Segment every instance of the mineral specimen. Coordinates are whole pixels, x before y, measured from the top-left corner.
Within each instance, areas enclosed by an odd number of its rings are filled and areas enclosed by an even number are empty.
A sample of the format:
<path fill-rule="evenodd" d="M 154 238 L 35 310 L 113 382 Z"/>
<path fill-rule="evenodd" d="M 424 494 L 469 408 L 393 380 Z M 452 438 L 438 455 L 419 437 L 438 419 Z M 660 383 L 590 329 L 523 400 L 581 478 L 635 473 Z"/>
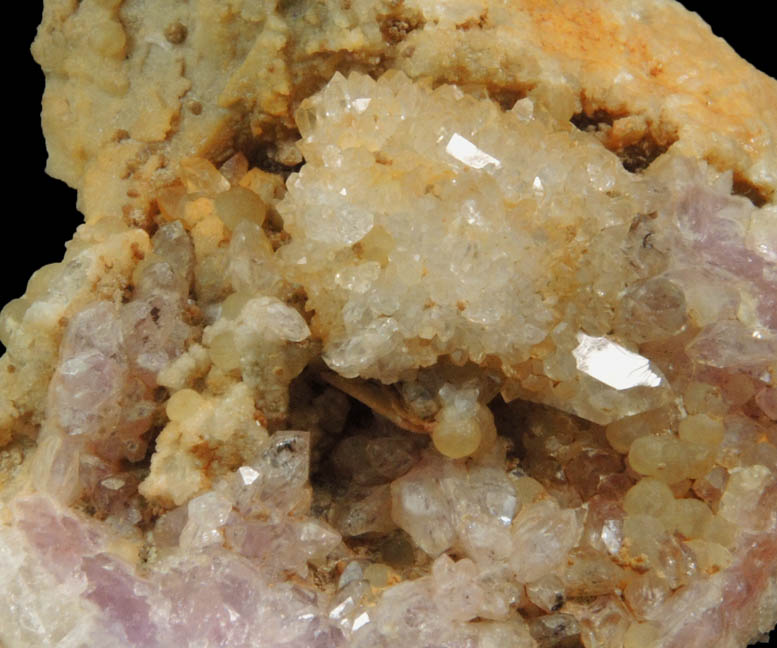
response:
<path fill-rule="evenodd" d="M 61 262 L 42 267 L 0 319 L 0 539 L 0 643 L 10 648 L 31 646 L 375 648 L 379 646 L 657 648 L 745 646 L 777 622 L 777 83 L 743 62 L 700 19 L 669 0 L 511 0 L 263 2 L 251 0 L 47 0 L 33 53 L 48 77 L 42 108 L 51 174 L 76 187 L 84 217 Z"/>

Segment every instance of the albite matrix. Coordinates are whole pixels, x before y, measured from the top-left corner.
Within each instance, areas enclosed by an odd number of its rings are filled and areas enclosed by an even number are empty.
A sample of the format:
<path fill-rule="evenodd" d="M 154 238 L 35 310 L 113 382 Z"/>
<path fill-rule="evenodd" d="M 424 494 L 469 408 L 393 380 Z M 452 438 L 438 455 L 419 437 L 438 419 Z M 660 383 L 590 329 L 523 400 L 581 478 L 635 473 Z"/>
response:
<path fill-rule="evenodd" d="M 540 0 L 361 1 L 47 0 L 33 53 L 48 76 L 42 111 L 51 173 L 77 188 L 84 219 L 61 262 L 42 267 L 0 318 L 0 528 L 0 642 L 3 646 L 263 648 L 413 647 L 482 648 L 736 648 L 757 640 L 777 622 L 777 85 L 743 61 L 698 18 L 668 0 L 544 2 Z"/>

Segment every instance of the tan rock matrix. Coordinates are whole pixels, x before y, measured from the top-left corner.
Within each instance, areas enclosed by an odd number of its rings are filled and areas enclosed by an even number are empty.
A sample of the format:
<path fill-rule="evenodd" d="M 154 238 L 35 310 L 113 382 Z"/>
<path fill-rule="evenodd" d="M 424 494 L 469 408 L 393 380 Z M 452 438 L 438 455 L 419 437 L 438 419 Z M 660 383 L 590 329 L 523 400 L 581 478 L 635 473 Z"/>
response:
<path fill-rule="evenodd" d="M 32 52 L 47 76 L 42 114 L 51 174 L 76 188 L 83 217 L 62 262 L 42 267 L 0 317 L 0 539 L 0 642 L 3 646 L 255 648 L 434 647 L 736 648 L 758 640 L 777 620 L 777 82 L 747 64 L 698 17 L 670 0 L 321 0 L 47 0 Z"/>

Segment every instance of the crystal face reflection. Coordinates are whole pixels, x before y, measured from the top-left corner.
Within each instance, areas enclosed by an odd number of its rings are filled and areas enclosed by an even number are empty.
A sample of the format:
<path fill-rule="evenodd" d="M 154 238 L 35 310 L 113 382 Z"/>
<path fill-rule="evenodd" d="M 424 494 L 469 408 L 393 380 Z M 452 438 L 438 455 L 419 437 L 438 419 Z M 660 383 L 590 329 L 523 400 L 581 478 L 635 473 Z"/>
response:
<path fill-rule="evenodd" d="M 259 472 L 249 466 L 243 466 L 238 469 L 238 472 L 242 480 L 245 485 L 250 485 L 254 483 L 259 476 Z"/>
<path fill-rule="evenodd" d="M 476 169 L 482 169 L 491 163 L 497 168 L 501 167 L 500 161 L 480 149 L 471 142 L 459 134 L 455 132 L 450 139 L 446 147 L 446 152 L 457 160 L 470 167 Z"/>
<path fill-rule="evenodd" d="M 639 386 L 658 387 L 662 382 L 662 377 L 650 368 L 650 361 L 641 355 L 634 353 L 604 337 L 593 337 L 579 331 L 577 335 L 578 345 L 573 351 L 578 370 L 598 380 L 615 389 L 623 390 Z"/>

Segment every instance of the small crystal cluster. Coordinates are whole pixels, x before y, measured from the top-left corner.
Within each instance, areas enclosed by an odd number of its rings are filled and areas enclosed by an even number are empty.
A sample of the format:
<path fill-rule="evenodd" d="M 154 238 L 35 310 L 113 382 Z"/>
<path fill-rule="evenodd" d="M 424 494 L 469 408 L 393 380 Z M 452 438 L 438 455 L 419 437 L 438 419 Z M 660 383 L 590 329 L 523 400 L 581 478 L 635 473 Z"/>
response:
<path fill-rule="evenodd" d="M 138 471 L 122 471 L 122 465 L 136 463 L 146 455 L 150 430 L 159 406 L 154 392 L 158 387 L 157 374 L 181 354 L 194 332 L 185 315 L 192 269 L 193 252 L 190 240 L 181 223 L 175 222 L 161 227 L 151 240 L 151 252 L 134 271 L 135 290 L 132 299 L 118 307 L 109 301 L 96 301 L 81 309 L 69 322 L 59 350 L 59 362 L 49 385 L 46 421 L 39 436 L 39 450 L 33 467 L 38 481 L 64 501 L 71 503 L 87 491 L 94 507 L 110 509 L 123 506 L 137 492 Z"/>
<path fill-rule="evenodd" d="M 732 195 L 732 175 L 668 152 L 639 174 L 630 173 L 596 138 L 556 119 L 527 96 L 506 110 L 486 97 L 445 83 L 435 88 L 392 71 L 379 78 L 337 74 L 296 113 L 305 165 L 284 183 L 237 153 L 218 168 L 203 158 L 182 159 L 176 181 L 158 193 L 152 233 L 100 221 L 83 226 L 62 264 L 31 281 L 27 295 L 2 311 L 0 333 L 11 357 L 23 357 L 35 328 L 65 317 L 64 333 L 51 360 L 37 445 L 11 448 L 32 457 L 16 469 L 14 498 L 0 527 L 0 569 L 7 606 L 0 607 L 0 639 L 10 646 L 353 646 L 592 647 L 710 646 L 721 640 L 741 642 L 774 623 L 777 537 L 777 212 Z M 122 287 L 120 300 L 86 280 L 110 244 L 129 251 L 103 274 Z"/>

